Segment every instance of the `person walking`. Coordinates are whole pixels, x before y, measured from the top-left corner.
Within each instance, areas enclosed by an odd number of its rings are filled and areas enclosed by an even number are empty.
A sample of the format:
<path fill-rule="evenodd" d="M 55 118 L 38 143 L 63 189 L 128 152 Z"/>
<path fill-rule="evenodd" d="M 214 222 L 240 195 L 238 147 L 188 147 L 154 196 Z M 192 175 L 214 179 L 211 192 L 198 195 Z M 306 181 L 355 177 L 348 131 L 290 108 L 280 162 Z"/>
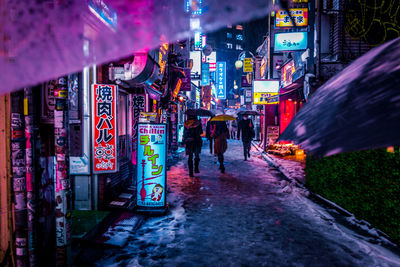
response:
<path fill-rule="evenodd" d="M 188 160 L 189 176 L 193 178 L 193 155 L 195 156 L 194 161 L 194 169 L 195 173 L 200 173 L 199 168 L 200 156 L 202 145 L 202 140 L 201 135 L 203 131 L 201 123 L 197 118 L 197 116 L 190 114 L 184 124 L 183 142 L 185 145 L 186 153 L 189 157 Z"/>
<path fill-rule="evenodd" d="M 211 136 L 211 131 L 214 123 L 212 121 L 211 123 L 212 116 L 208 121 L 206 125 L 206 138 L 207 138 L 209 142 L 210 154 L 214 154 L 212 153 L 213 149 L 212 150 L 213 143 L 213 138 Z"/>
<path fill-rule="evenodd" d="M 229 133 L 227 125 L 225 121 L 216 121 L 213 126 L 211 133 L 211 135 L 214 139 L 214 153 L 217 155 L 220 167 L 221 173 L 225 173 L 224 161 L 224 157 L 223 155 L 227 149 L 227 140 L 229 137 Z"/>
<path fill-rule="evenodd" d="M 237 139 L 240 140 L 240 133 L 242 136 L 243 147 L 244 155 L 244 161 L 247 161 L 247 158 L 250 158 L 250 154 L 251 142 L 255 135 L 253 122 L 249 119 L 248 120 L 248 115 L 244 115 L 242 120 L 239 123 Z"/>

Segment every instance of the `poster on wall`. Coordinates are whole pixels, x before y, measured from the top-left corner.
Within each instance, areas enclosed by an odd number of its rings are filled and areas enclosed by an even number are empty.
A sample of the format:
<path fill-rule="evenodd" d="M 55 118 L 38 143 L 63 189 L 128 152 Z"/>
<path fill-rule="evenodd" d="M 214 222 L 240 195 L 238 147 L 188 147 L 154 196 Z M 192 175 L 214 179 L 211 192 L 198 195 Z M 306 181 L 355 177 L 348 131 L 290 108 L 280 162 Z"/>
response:
<path fill-rule="evenodd" d="M 268 145 L 275 144 L 276 142 L 279 137 L 279 126 L 267 126 L 267 143 Z"/>
<path fill-rule="evenodd" d="M 92 132 L 93 154 L 93 173 L 110 173 L 118 171 L 117 150 L 118 139 L 117 124 L 117 85 L 95 84 L 92 87 L 92 109 L 93 119 Z"/>
<path fill-rule="evenodd" d="M 144 211 L 163 211 L 166 207 L 166 165 L 167 137 L 166 124 L 152 124 L 138 123 L 138 145 L 137 149 L 138 155 L 138 162 L 136 178 L 137 192 L 137 210 Z"/>

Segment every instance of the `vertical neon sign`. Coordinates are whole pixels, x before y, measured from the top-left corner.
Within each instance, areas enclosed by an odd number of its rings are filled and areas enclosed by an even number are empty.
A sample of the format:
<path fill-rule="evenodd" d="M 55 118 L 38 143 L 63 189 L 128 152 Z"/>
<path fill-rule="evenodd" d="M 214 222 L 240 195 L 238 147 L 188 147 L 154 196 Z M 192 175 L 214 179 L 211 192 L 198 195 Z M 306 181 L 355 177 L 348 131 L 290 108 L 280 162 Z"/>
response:
<path fill-rule="evenodd" d="M 226 62 L 217 62 L 216 79 L 216 84 L 217 98 L 220 99 L 226 99 Z"/>
<path fill-rule="evenodd" d="M 138 210 L 155 210 L 164 209 L 166 206 L 166 149 L 167 139 L 166 124 L 150 124 L 138 123 L 138 142 L 137 155 L 138 159 L 137 172 L 137 203 L 136 203 Z"/>

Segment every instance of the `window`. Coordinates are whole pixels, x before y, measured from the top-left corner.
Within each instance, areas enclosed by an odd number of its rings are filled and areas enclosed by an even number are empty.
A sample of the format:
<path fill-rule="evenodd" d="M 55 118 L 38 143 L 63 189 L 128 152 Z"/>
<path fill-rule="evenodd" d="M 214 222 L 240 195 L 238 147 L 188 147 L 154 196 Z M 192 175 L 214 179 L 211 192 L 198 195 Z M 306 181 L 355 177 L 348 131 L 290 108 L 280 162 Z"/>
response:
<path fill-rule="evenodd" d="M 236 39 L 239 40 L 243 41 L 243 35 L 242 34 L 238 34 L 237 36 L 236 34 Z"/>
<path fill-rule="evenodd" d="M 233 47 L 232 43 L 227 43 L 227 47 L 228 49 L 232 49 Z"/>
<path fill-rule="evenodd" d="M 243 26 L 241 25 L 236 25 L 236 29 L 239 30 L 243 30 Z"/>
<path fill-rule="evenodd" d="M 228 39 L 232 38 L 232 33 L 228 32 L 227 33 L 227 38 L 230 38 Z"/>
<path fill-rule="evenodd" d="M 238 44 L 236 46 L 236 50 L 243 50 L 242 46 Z"/>

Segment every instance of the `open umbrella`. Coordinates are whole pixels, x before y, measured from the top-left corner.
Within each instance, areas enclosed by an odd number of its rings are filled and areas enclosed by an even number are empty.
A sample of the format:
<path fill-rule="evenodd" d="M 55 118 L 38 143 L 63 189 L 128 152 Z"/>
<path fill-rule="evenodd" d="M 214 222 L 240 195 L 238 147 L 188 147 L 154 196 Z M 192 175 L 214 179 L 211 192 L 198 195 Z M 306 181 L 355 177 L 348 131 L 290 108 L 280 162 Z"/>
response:
<path fill-rule="evenodd" d="M 251 115 L 258 116 L 263 115 L 259 112 L 254 110 L 243 110 L 241 111 L 240 111 L 236 114 L 239 115 Z"/>
<path fill-rule="evenodd" d="M 237 112 L 237 110 L 231 108 L 227 108 L 227 110 L 226 108 L 224 114 L 234 116 L 236 116 Z"/>
<path fill-rule="evenodd" d="M 219 115 L 224 114 L 224 111 L 219 109 L 214 109 L 210 111 L 216 115 Z"/>
<path fill-rule="evenodd" d="M 295 117 L 278 140 L 289 140 L 299 143 L 307 150 L 316 155 L 325 156 L 343 152 L 383 147 L 400 144 L 400 37 L 372 50 L 355 61 L 317 90 Z"/>
<path fill-rule="evenodd" d="M 185 114 L 190 115 L 198 116 L 203 117 L 213 117 L 214 115 L 215 114 L 210 111 L 205 109 L 188 109 L 185 113 Z"/>
<path fill-rule="evenodd" d="M 218 115 L 212 118 L 211 121 L 223 121 L 236 120 L 233 116 L 222 114 L 224 115 Z"/>
<path fill-rule="evenodd" d="M 109 62 L 116 59 L 131 56 L 133 51 L 140 51 L 159 46 L 163 43 L 172 43 L 177 40 L 183 40 L 194 34 L 189 28 L 189 19 L 192 13 L 183 8 L 182 0 L 159 1 L 155 0 L 123 0 L 107 1 L 89 0 L 85 1 L 77 0 L 69 1 L 26 1 L 22 4 L 11 1 L 2 1 L 0 6 L 2 11 L 1 23 L 0 54 L 0 68 L 1 94 L 81 70 L 87 66 Z M 250 1 L 234 0 L 222 3 L 216 0 L 211 0 L 203 4 L 206 11 L 202 13 L 202 28 L 212 31 L 224 26 L 264 16 L 268 13 L 271 6 L 267 0 L 254 0 Z"/>

